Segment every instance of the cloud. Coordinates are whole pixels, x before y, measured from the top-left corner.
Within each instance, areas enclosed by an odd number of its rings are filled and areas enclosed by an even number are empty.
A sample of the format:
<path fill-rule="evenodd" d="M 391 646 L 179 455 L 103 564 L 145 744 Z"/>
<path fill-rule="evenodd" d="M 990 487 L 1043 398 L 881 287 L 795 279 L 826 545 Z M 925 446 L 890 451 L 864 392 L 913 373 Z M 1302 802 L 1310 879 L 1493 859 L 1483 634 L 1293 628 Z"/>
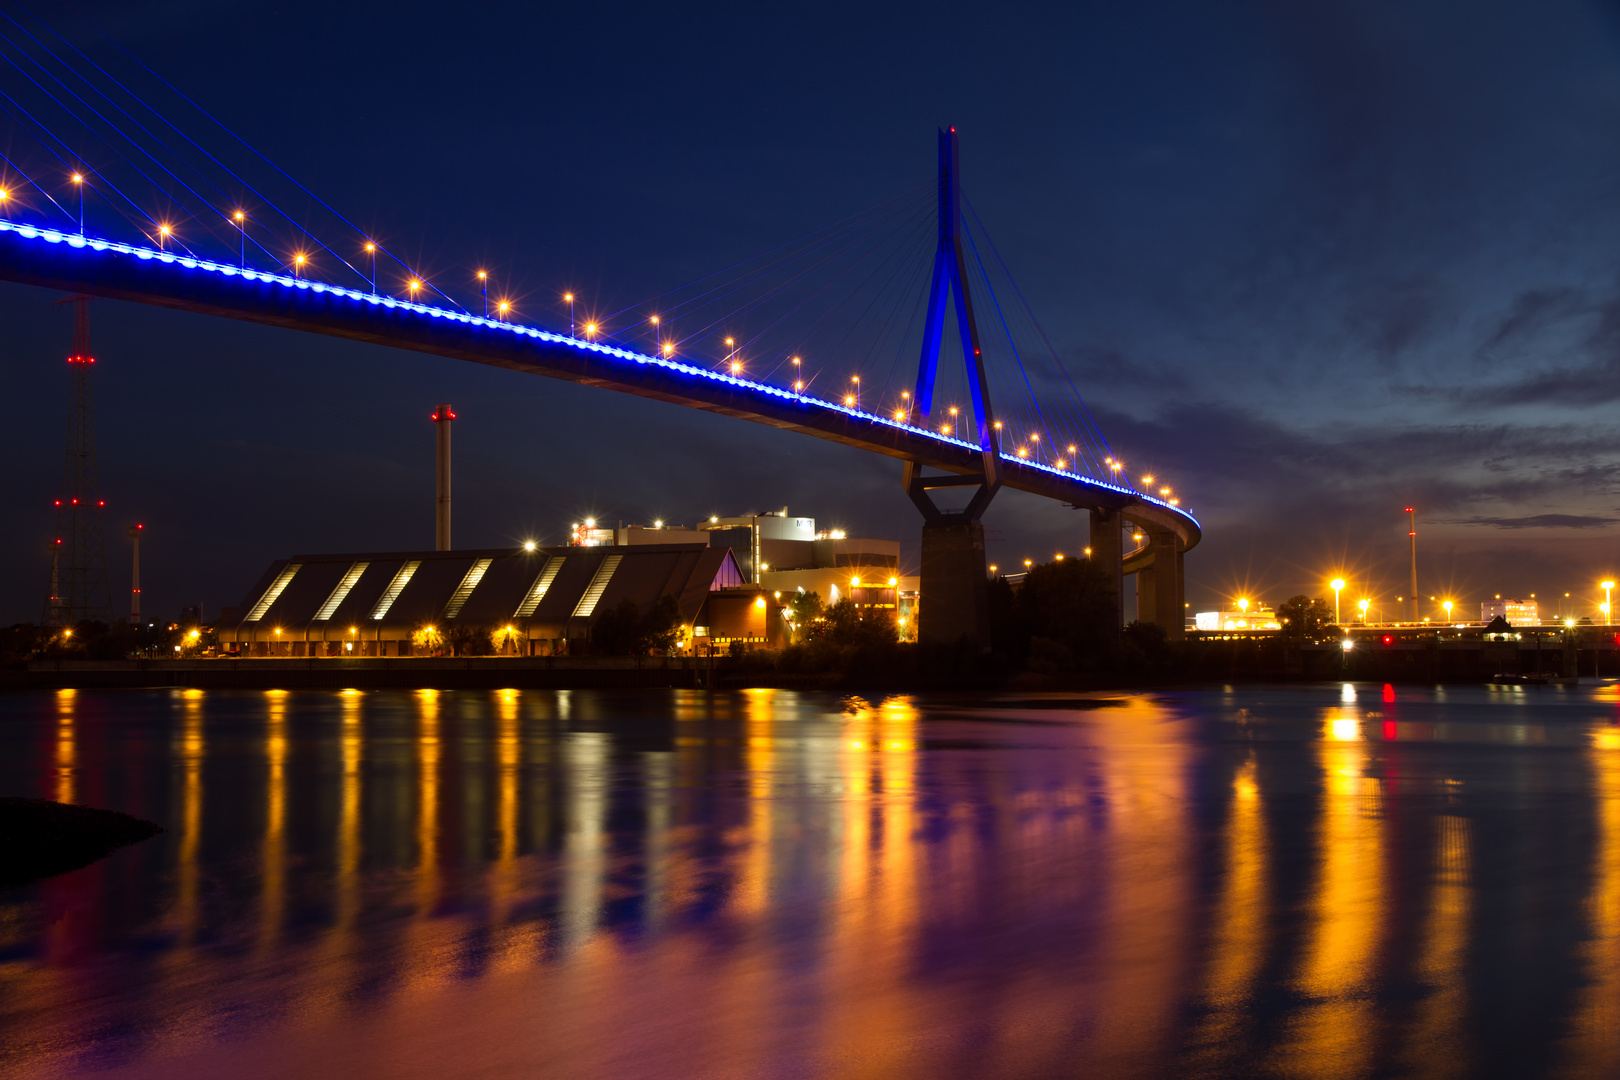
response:
<path fill-rule="evenodd" d="M 1501 318 L 1486 345 L 1491 348 L 1498 348 L 1533 335 L 1549 323 L 1583 313 L 1585 308 L 1581 291 L 1567 287 L 1538 287 L 1525 290 L 1517 296 L 1509 312 Z"/>
<path fill-rule="evenodd" d="M 1597 528 L 1620 522 L 1620 518 L 1595 515 L 1540 514 L 1517 517 L 1476 517 L 1444 521 L 1440 524 L 1479 525 L 1502 529 L 1547 528 L 1564 529 L 1586 529 Z"/>

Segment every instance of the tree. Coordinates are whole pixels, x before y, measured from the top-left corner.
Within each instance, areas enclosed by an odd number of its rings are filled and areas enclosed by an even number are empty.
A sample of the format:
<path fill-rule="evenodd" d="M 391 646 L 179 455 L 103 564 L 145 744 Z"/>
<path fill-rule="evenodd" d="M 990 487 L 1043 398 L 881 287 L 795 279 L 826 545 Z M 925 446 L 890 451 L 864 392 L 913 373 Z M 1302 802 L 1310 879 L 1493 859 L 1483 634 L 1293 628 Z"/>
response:
<path fill-rule="evenodd" d="M 432 656 L 445 656 L 445 642 L 443 636 L 434 624 L 422 623 L 414 627 L 411 636 L 411 646 L 413 655 Z"/>
<path fill-rule="evenodd" d="M 449 632 L 446 638 L 452 656 L 484 656 L 491 655 L 496 652 L 490 628 L 479 626 L 455 625 Z"/>
<path fill-rule="evenodd" d="M 1313 599 L 1305 595 L 1296 595 L 1277 607 L 1277 617 L 1282 629 L 1282 636 L 1295 638 L 1315 636 L 1334 623 L 1333 606 L 1323 598 Z"/>
<path fill-rule="evenodd" d="M 996 649 L 1021 660 L 1039 654 L 1038 666 L 1044 671 L 1099 667 L 1109 663 L 1117 650 L 1120 615 L 1117 598 L 1102 567 L 1087 558 L 1043 563 L 1031 568 L 1016 593 L 1004 577 L 989 584 L 989 599 L 992 640 Z"/>
<path fill-rule="evenodd" d="M 849 647 L 868 648 L 895 644 L 898 639 L 893 613 L 887 609 L 869 608 L 862 610 L 849 597 L 843 597 L 826 609 L 819 620 L 811 624 L 810 640 L 819 640 L 837 648 Z"/>
<path fill-rule="evenodd" d="M 800 642 L 812 639 L 817 621 L 824 617 L 824 604 L 818 592 L 807 592 L 801 591 L 795 593 L 788 606 L 795 640 Z"/>
<path fill-rule="evenodd" d="M 592 650 L 603 655 L 645 655 L 651 652 L 667 652 L 673 645 L 679 634 L 681 619 L 678 602 L 671 596 L 665 596 L 643 610 L 631 599 L 627 598 L 601 615 L 592 627 L 590 637 Z"/>

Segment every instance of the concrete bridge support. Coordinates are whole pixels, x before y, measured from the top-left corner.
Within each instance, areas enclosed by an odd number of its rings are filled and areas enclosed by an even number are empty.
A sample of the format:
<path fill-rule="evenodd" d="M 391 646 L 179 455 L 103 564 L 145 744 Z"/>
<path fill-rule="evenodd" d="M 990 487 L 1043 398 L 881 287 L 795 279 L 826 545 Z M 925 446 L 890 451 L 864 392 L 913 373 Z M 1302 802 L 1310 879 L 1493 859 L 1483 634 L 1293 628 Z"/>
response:
<path fill-rule="evenodd" d="M 1114 628 L 1116 635 L 1123 625 L 1122 517 L 1117 509 L 1091 509 L 1089 513 L 1090 525 L 1088 546 L 1091 551 L 1091 560 L 1104 571 L 1113 596 Z"/>
<path fill-rule="evenodd" d="M 1161 627 L 1170 641 L 1182 641 L 1185 635 L 1184 554 L 1180 541 L 1173 531 L 1151 527 L 1146 530 L 1151 564 L 1137 570 L 1137 616 L 1139 621 L 1152 623 Z"/>
<path fill-rule="evenodd" d="M 965 638 L 976 647 L 986 650 L 990 644 L 987 571 L 982 524 L 978 520 L 952 522 L 948 521 L 924 523 L 921 544 L 919 641 L 951 645 Z"/>

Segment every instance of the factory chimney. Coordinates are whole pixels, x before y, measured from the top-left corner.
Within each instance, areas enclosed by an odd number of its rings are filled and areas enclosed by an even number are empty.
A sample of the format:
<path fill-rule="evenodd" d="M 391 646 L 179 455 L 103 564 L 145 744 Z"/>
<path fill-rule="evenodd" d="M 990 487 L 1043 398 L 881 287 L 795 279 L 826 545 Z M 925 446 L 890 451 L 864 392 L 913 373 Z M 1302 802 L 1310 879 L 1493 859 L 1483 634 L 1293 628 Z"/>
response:
<path fill-rule="evenodd" d="M 432 417 L 437 426 L 436 483 L 436 550 L 446 551 L 451 549 L 451 422 L 456 418 L 450 405 L 446 403 L 438 406 Z"/>

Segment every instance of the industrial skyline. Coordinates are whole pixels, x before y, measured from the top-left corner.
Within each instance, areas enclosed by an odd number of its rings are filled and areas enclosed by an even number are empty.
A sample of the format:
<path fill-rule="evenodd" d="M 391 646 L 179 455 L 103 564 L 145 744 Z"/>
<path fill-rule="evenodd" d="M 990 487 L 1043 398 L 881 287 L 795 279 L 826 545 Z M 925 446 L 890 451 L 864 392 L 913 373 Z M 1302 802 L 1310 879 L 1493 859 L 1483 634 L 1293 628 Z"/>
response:
<path fill-rule="evenodd" d="M 1194 504 L 1208 531 L 1188 578 L 1192 608 L 1233 592 L 1318 595 L 1331 572 L 1401 578 L 1406 504 L 1423 514 L 1422 591 L 1483 595 L 1578 592 L 1612 572 L 1614 434 L 1593 409 L 1612 392 L 1605 323 L 1617 213 L 1603 81 L 1619 31 L 1606 8 L 1570 3 L 1527 16 L 1496 8 L 1460 27 L 1444 14 L 1235 13 L 1188 6 L 1166 24 L 1125 13 L 1077 10 L 1050 40 L 1029 41 L 1015 21 L 987 31 L 1039 54 L 1034 65 L 950 31 L 939 48 L 996 57 L 957 92 L 920 56 L 882 53 L 871 41 L 906 39 L 917 28 L 882 22 L 854 41 L 812 30 L 789 46 L 832 70 L 858 64 L 880 79 L 876 96 L 788 79 L 774 22 L 673 20 L 653 12 L 616 39 L 613 60 L 587 46 L 557 57 L 537 95 L 493 63 L 477 92 L 427 95 L 407 119 L 380 104 L 411 97 L 410 58 L 517 47 L 454 15 L 365 27 L 373 56 L 346 56 L 362 17 L 339 12 L 330 37 L 306 41 L 293 19 L 230 7 L 203 26 L 161 6 L 135 22 L 110 5 L 88 10 L 123 45 L 146 58 L 231 54 L 241 84 L 226 85 L 177 61 L 162 71 L 297 173 L 437 266 L 479 254 L 553 326 L 569 315 L 568 292 L 592 309 L 683 282 L 865 206 L 910 181 L 931 148 L 898 135 L 954 120 L 972 141 L 974 192 L 1114 447 L 1145 475 L 1163 472 Z M 127 596 L 125 528 L 145 522 L 147 610 L 235 600 L 238 555 L 255 565 L 280 550 L 374 548 L 380 533 L 425 532 L 432 449 L 420 428 L 421 400 L 458 402 L 457 536 L 471 546 L 560 538 L 568 520 L 683 518 L 795 503 L 871 535 L 916 536 L 889 462 L 719 421 L 700 431 L 673 409 L 422 357 L 111 304 L 97 314 L 99 420 L 114 596 Z M 8 397 L 28 404 L 7 433 L 6 503 L 41 510 L 3 540 L 11 573 L 0 586 L 7 621 L 34 618 L 47 568 L 35 553 L 47 535 L 67 326 L 47 294 L 6 285 Z M 1005 493 L 986 515 L 993 563 L 1079 549 L 1083 522 Z M 600 35 L 587 12 L 513 12 L 513 43 L 529 29 L 585 43 Z M 472 107 L 469 152 L 421 157 L 452 119 Z M 646 92 L 678 72 L 683 85 L 661 114 L 648 116 Z M 1140 71 L 1087 62 L 1089 49 L 1142 54 Z M 695 60 L 718 44 L 736 65 L 723 78 Z M 1442 35 L 1458 41 L 1439 68 L 1417 60 Z M 1550 114 L 1580 136 L 1552 139 L 1536 120 Z M 716 92 L 740 78 L 759 88 L 744 101 Z M 232 89 L 275 83 L 274 102 Z M 340 117 L 321 107 L 332 98 L 358 103 Z"/>

